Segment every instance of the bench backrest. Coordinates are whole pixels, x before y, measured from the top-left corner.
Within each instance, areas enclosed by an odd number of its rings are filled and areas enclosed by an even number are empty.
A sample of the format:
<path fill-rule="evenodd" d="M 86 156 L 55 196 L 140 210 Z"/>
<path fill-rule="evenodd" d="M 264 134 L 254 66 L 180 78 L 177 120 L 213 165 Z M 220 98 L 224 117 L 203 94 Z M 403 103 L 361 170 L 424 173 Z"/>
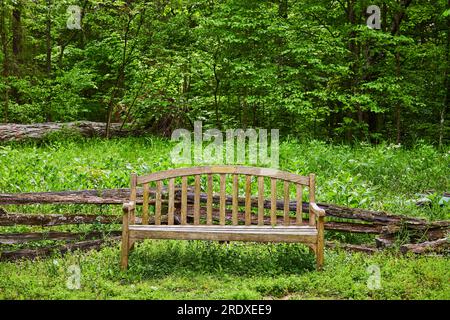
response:
<path fill-rule="evenodd" d="M 174 225 L 175 210 L 180 209 L 181 224 L 188 224 L 188 206 L 193 204 L 191 219 L 194 225 L 204 224 L 213 225 L 213 212 L 219 212 L 219 225 L 225 225 L 228 213 L 229 220 L 229 211 L 226 207 L 231 205 L 231 221 L 234 226 L 238 224 L 239 206 L 245 207 L 244 214 L 245 225 L 252 224 L 252 207 L 257 208 L 257 218 L 253 220 L 258 225 L 264 225 L 265 219 L 267 225 L 268 219 L 263 215 L 266 209 L 270 210 L 270 225 L 277 225 L 277 212 L 280 208 L 283 212 L 282 224 L 286 226 L 292 224 L 303 225 L 302 198 L 304 186 L 309 187 L 309 203 L 315 202 L 315 175 L 303 176 L 274 169 L 239 166 L 203 166 L 199 167 L 180 168 L 157 172 L 143 176 L 131 175 L 131 191 L 130 200 L 136 202 L 136 192 L 137 186 L 143 185 L 142 224 L 149 224 L 149 205 L 154 205 L 154 224 L 161 225 L 162 208 L 167 205 L 167 224 Z M 290 184 L 295 185 L 296 197 L 295 218 L 290 216 Z M 239 180 L 241 176 L 245 177 L 245 198 L 239 198 Z M 282 201 L 277 202 L 277 181 L 283 182 L 283 194 Z M 213 187 L 214 175 L 219 177 L 219 195 L 213 195 Z M 257 178 L 257 199 L 252 198 L 252 176 Z M 265 180 L 270 183 L 270 201 L 264 198 Z M 227 196 L 226 189 L 227 176 L 232 182 L 231 197 Z M 314 226 L 316 222 L 314 214 L 309 208 L 309 225 Z M 175 189 L 175 183 L 181 179 L 181 189 Z M 202 191 L 202 180 L 205 185 L 206 195 Z M 213 205 L 216 199 L 219 205 L 217 210 Z M 204 208 L 201 204 L 206 202 L 206 215 Z M 188 181 L 192 186 L 188 187 Z M 152 200 L 149 195 L 153 195 Z"/>

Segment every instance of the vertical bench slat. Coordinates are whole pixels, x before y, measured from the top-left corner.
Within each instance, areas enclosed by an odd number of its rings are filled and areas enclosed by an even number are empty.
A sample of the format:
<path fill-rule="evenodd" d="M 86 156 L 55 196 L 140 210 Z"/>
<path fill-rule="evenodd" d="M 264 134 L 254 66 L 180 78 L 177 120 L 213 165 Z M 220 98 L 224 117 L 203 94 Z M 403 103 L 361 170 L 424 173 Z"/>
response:
<path fill-rule="evenodd" d="M 301 184 L 297 184 L 296 187 L 296 224 L 298 225 L 302 225 L 302 199 L 303 187 Z"/>
<path fill-rule="evenodd" d="M 245 195 L 245 225 L 251 225 L 251 177 L 250 175 L 246 175 Z"/>
<path fill-rule="evenodd" d="M 160 225 L 161 223 L 161 196 L 162 186 L 162 182 L 163 181 L 159 180 L 157 181 L 156 182 L 156 192 L 155 199 L 156 197 L 155 210 L 155 225 Z"/>
<path fill-rule="evenodd" d="M 149 213 L 148 215 L 149 209 L 149 187 L 148 183 L 144 183 L 146 184 L 143 184 L 143 205 L 142 224 L 144 225 L 148 225 L 149 217 Z"/>
<path fill-rule="evenodd" d="M 277 199 L 276 188 L 277 179 L 275 178 L 271 178 L 271 225 L 274 226 L 277 224 L 276 215 L 276 203 Z"/>
<path fill-rule="evenodd" d="M 132 173 L 131 176 L 131 182 L 130 197 L 130 201 L 136 203 L 136 197 L 137 179 L 137 175 L 134 173 Z M 135 210 L 132 210 L 130 213 L 130 221 L 129 223 L 133 225 L 134 223 L 135 225 Z"/>
<path fill-rule="evenodd" d="M 175 180 L 176 179 L 173 178 L 169 179 L 169 196 L 168 215 L 168 225 L 173 225 L 174 223 L 174 188 Z"/>
<path fill-rule="evenodd" d="M 234 225 L 238 225 L 238 219 L 237 215 L 238 211 L 238 177 L 240 177 L 236 174 L 234 174 L 233 177 L 232 199 L 232 224 Z"/>
<path fill-rule="evenodd" d="M 200 175 L 196 175 L 195 178 L 195 185 L 194 204 L 194 225 L 199 225 L 200 221 L 200 194 L 201 190 Z"/>
<path fill-rule="evenodd" d="M 309 203 L 315 203 L 315 174 L 310 174 L 309 177 Z M 309 208 L 309 224 L 310 226 L 314 226 L 316 222 L 315 221 L 315 215 L 313 211 L 311 205 Z"/>
<path fill-rule="evenodd" d="M 181 210 L 181 224 L 183 225 L 187 224 L 187 176 L 183 176 L 182 179 L 182 194 L 181 199 L 182 197 Z"/>
<path fill-rule="evenodd" d="M 290 224 L 289 217 L 289 203 L 290 199 L 289 190 L 289 183 L 288 181 L 284 181 L 284 225 L 287 226 Z"/>
<path fill-rule="evenodd" d="M 212 174 L 208 174 L 207 177 L 207 225 L 211 225 L 212 223 L 212 205 L 213 195 L 212 197 L 213 189 L 213 185 Z"/>
<path fill-rule="evenodd" d="M 219 206 L 220 210 L 220 216 L 219 221 L 220 225 L 225 225 L 225 211 L 226 191 L 226 175 L 224 174 L 220 174 L 220 202 Z"/>
<path fill-rule="evenodd" d="M 259 176 L 258 179 L 258 225 L 260 226 L 264 225 L 264 178 L 263 176 Z"/>

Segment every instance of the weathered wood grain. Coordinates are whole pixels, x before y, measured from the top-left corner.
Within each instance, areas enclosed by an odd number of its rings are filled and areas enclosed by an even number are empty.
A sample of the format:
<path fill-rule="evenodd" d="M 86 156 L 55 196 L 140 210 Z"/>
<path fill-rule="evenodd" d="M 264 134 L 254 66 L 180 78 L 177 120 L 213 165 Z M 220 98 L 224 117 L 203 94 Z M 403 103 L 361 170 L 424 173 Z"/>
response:
<path fill-rule="evenodd" d="M 94 240 L 90 240 L 79 242 L 66 244 L 61 246 L 55 246 L 36 249 L 23 249 L 12 251 L 6 251 L 0 252 L 0 261 L 13 261 L 21 259 L 34 259 L 38 257 L 44 257 L 49 256 L 57 252 L 63 254 L 70 251 L 79 250 L 85 251 L 92 250 L 98 250 L 105 244 L 119 241 L 121 237 L 113 237 L 107 238 Z"/>

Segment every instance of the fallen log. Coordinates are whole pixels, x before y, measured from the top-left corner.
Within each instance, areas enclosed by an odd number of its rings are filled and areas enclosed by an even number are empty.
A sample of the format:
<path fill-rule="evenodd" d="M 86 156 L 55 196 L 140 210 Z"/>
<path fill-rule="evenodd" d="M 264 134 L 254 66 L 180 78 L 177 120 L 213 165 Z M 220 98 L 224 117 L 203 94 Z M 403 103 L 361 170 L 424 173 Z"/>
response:
<path fill-rule="evenodd" d="M 0 226 L 28 225 L 47 226 L 52 226 L 72 224 L 91 224 L 98 223 L 102 224 L 121 223 L 121 217 L 113 215 L 72 215 L 50 214 L 31 214 L 9 213 L 7 214 L 0 214 Z"/>
<path fill-rule="evenodd" d="M 322 203 L 318 203 L 318 206 L 326 211 L 327 217 L 341 218 L 345 219 L 356 220 L 382 225 L 406 225 L 408 228 L 420 230 L 438 228 L 448 228 L 450 225 L 450 221 L 434 221 L 430 222 L 424 219 L 410 217 L 399 215 L 390 214 L 382 211 L 375 211 L 357 208 L 351 208 L 330 204 Z M 295 213 L 297 205 L 296 201 L 289 201 L 289 210 Z M 194 193 L 188 191 L 187 195 L 188 203 L 193 204 L 194 202 Z M 284 200 L 277 200 L 276 205 L 277 210 L 283 210 L 284 206 Z M 309 202 L 302 202 L 302 211 L 306 213 L 309 212 Z M 271 200 L 264 200 L 264 209 L 271 209 Z M 207 195 L 203 193 L 200 196 L 200 203 L 207 203 Z M 245 206 L 245 198 L 238 197 L 238 206 Z M 258 198 L 251 198 L 251 205 L 256 208 L 258 205 Z M 213 203 L 219 203 L 220 199 L 220 195 L 213 195 Z M 226 205 L 232 205 L 232 196 L 226 196 Z M 175 198 L 179 199 L 180 196 L 178 192 Z"/>
<path fill-rule="evenodd" d="M 329 221 L 325 223 L 325 229 L 330 230 L 344 232 L 362 233 L 371 234 L 380 234 L 382 226 L 365 223 L 339 222 L 333 221 Z M 193 222 L 194 218 L 193 207 L 188 205 L 187 210 L 187 214 L 188 222 Z M 212 208 L 212 217 L 214 221 L 219 221 L 220 214 L 220 210 L 216 208 Z M 239 222 L 244 224 L 245 218 L 245 213 L 238 210 L 237 217 Z M 225 220 L 231 223 L 232 219 L 232 210 L 225 210 Z M 206 218 L 206 208 L 200 206 L 200 217 Z M 257 224 L 258 218 L 256 214 L 251 214 L 251 224 Z M 263 221 L 265 225 L 270 225 L 271 223 L 270 217 L 264 215 Z M 282 225 L 284 221 L 284 217 L 280 216 L 277 216 L 277 224 Z M 296 218 L 290 216 L 290 224 L 295 226 L 296 222 Z M 179 208 L 176 208 L 176 216 L 180 216 L 180 212 Z M 304 225 L 308 225 L 308 221 L 304 220 Z"/>
<path fill-rule="evenodd" d="M 73 251 L 78 250 L 85 251 L 92 250 L 96 250 L 100 249 L 103 245 L 109 242 L 119 241 L 121 237 L 108 237 L 108 238 L 71 243 L 60 246 L 54 246 L 42 248 L 34 249 L 24 249 L 9 251 L 0 252 L 0 261 L 13 261 L 21 259 L 34 259 L 40 257 L 46 257 L 56 253 L 64 254 L 64 253 Z"/>
<path fill-rule="evenodd" d="M 448 238 L 443 238 L 433 241 L 429 241 L 420 243 L 412 244 L 405 244 L 401 246 L 400 247 L 400 251 L 405 254 L 409 252 L 415 253 L 416 254 L 420 254 L 445 251 L 450 249 L 450 239 Z"/>
<path fill-rule="evenodd" d="M 122 188 L 120 189 L 88 190 L 74 191 L 44 192 L 12 193 L 0 194 L 0 205 L 14 205 L 37 204 L 93 204 L 100 205 L 104 204 L 121 205 L 130 199 L 130 188 Z M 137 188 L 137 204 L 142 204 L 143 192 L 143 188 Z M 154 197 L 155 193 L 155 189 L 150 187 L 150 196 Z M 162 192 L 167 193 L 167 188 L 163 187 Z M 176 187 L 174 191 L 178 193 L 181 189 Z"/>
<path fill-rule="evenodd" d="M 393 246 L 395 242 L 395 239 L 392 237 L 393 238 L 376 237 L 375 239 L 376 247 L 379 248 L 388 248 Z"/>
<path fill-rule="evenodd" d="M 130 192 L 128 188 L 120 189 L 91 190 L 71 191 L 49 192 L 14 193 L 0 194 L 0 205 L 29 204 L 53 204 L 57 203 L 64 204 L 121 204 L 128 201 Z M 406 224 L 412 228 L 422 229 L 424 225 L 427 227 L 450 227 L 450 221 L 441 221 L 429 222 L 423 219 L 391 214 L 381 211 L 375 211 L 358 208 L 350 208 L 337 205 L 322 203 L 318 203 L 319 207 L 325 209 L 328 217 L 340 218 L 358 220 L 386 225 L 391 224 Z M 137 188 L 137 203 L 142 204 L 143 193 L 142 188 Z M 188 192 L 187 197 L 188 203 L 193 204 L 194 200 L 194 192 Z M 296 212 L 296 201 L 290 201 L 288 210 Z M 278 210 L 283 210 L 284 206 L 284 200 L 278 200 L 276 206 Z M 307 213 L 309 210 L 309 202 L 303 202 L 302 207 L 303 212 Z M 181 197 L 180 188 L 176 187 L 176 197 L 178 204 Z M 202 193 L 200 197 L 200 203 L 206 203 L 207 199 L 207 195 Z M 258 198 L 251 198 L 251 205 L 256 208 L 258 204 Z M 271 204 L 270 200 L 264 200 L 264 206 L 267 210 L 271 208 Z M 245 198 L 239 197 L 238 202 L 239 206 L 245 206 Z M 215 194 L 212 201 L 218 205 L 220 199 L 219 195 Z M 226 205 L 232 205 L 232 196 L 226 196 Z M 155 193 L 155 188 L 150 188 L 150 197 L 154 197 Z M 163 194 L 167 189 L 163 187 Z"/>
<path fill-rule="evenodd" d="M 33 241 L 54 240 L 62 241 L 85 240 L 91 240 L 103 237 L 104 233 L 96 231 L 92 232 L 85 233 L 59 232 L 52 231 L 48 232 L 35 232 L 13 233 L 0 234 L 0 244 L 18 244 L 25 243 Z M 118 231 L 107 232 L 109 236 L 120 236 L 122 232 Z"/>
<path fill-rule="evenodd" d="M 42 227 L 75 224 L 92 224 L 96 223 L 105 224 L 122 224 L 122 217 L 114 215 L 84 215 L 62 214 L 42 214 L 0 213 L 0 226 L 27 225 L 44 226 Z M 382 228 L 377 225 L 331 221 L 325 223 L 325 230 L 331 230 L 345 232 L 379 234 Z M 192 223 L 194 216 L 192 206 L 188 206 L 188 221 Z M 176 207 L 175 216 L 175 224 L 180 224 L 180 209 Z M 212 213 L 214 221 L 219 221 L 219 210 L 214 207 Z M 244 212 L 238 212 L 238 219 L 242 224 L 245 220 Z M 226 221 L 232 221 L 232 212 L 226 209 Z M 206 209 L 202 207 L 200 210 L 200 216 L 206 218 Z M 162 215 L 161 220 L 162 224 L 167 224 L 167 215 Z M 285 219 L 279 215 L 276 222 L 281 225 Z M 257 224 L 257 215 L 251 215 L 252 223 Z M 264 223 L 270 226 L 270 217 L 264 217 Z M 149 224 L 154 224 L 154 216 L 149 216 Z M 140 217 L 136 217 L 136 223 L 140 224 L 142 221 Z M 290 223 L 295 224 L 296 218 L 291 218 Z M 0 233 L 0 244 L 2 237 Z"/>
<path fill-rule="evenodd" d="M 449 231 L 449 227 L 446 225 L 446 221 L 438 221 L 433 224 L 415 225 L 413 227 L 406 225 L 393 225 L 382 226 L 381 237 L 392 240 L 398 234 L 402 232 L 402 228 L 404 230 L 406 229 L 411 240 L 416 241 L 429 241 L 444 238 Z"/>
<path fill-rule="evenodd" d="M 337 248 L 353 252 L 361 252 L 369 254 L 375 253 L 380 251 L 376 248 L 371 246 L 365 245 L 358 245 L 350 244 L 338 243 L 327 241 L 326 242 L 326 247 L 333 248 L 333 249 Z"/>
<path fill-rule="evenodd" d="M 319 203 L 320 207 L 326 210 L 328 229 L 332 230 L 364 233 L 382 233 L 386 236 L 396 234 L 403 228 L 415 232 L 414 238 L 419 239 L 423 238 L 431 240 L 442 238 L 450 227 L 450 221 L 437 221 L 429 222 L 422 219 L 357 208 L 349 208 L 331 204 Z M 9 204 L 48 204 L 52 203 L 69 204 L 114 204 L 119 205 L 129 200 L 129 188 L 120 189 L 92 190 L 71 191 L 26 193 L 0 194 L 0 205 Z M 38 225 L 58 225 L 58 216 L 51 219 L 51 215 L 45 215 L 43 223 L 38 221 Z M 335 222 L 329 217 L 354 221 L 359 224 L 352 226 L 343 221 Z M 175 194 L 177 207 L 179 205 L 181 196 L 180 188 L 177 186 Z M 142 189 L 137 189 L 137 203 L 141 205 L 143 193 Z M 0 225 L 7 225 L 20 224 L 19 220 L 15 223 L 10 223 L 0 216 Z M 188 192 L 187 198 L 190 205 L 194 203 L 194 193 Z M 276 204 L 278 210 L 283 210 L 284 200 L 278 200 Z M 289 206 L 290 211 L 296 211 L 296 201 L 290 201 Z M 302 208 L 303 212 L 308 213 L 310 203 L 304 202 Z M 245 198 L 238 198 L 238 206 L 245 206 Z M 268 200 L 264 200 L 264 207 L 269 210 L 272 203 Z M 257 207 L 258 203 L 257 198 L 251 198 L 252 207 Z M 201 202 L 206 204 L 207 196 L 202 193 L 200 197 Z M 213 195 L 213 203 L 219 203 L 220 199 L 219 195 Z M 232 205 L 232 198 L 227 195 L 226 200 L 227 205 Z M 155 189 L 150 188 L 150 198 L 154 197 Z M 69 223 L 61 221 L 60 225 Z M 45 222 L 45 219 L 50 219 L 50 222 Z M 96 221 L 100 223 L 110 223 L 108 222 Z M 380 227 L 386 228 L 381 232 Z M 164 188 L 163 194 L 168 190 Z M 155 200 L 150 199 L 150 204 Z M 73 215 L 70 219 L 76 219 Z M 81 223 L 87 223 L 80 219 Z M 242 215 L 238 218 L 243 220 Z M 231 213 L 227 213 L 231 218 Z M 265 223 L 269 223 L 268 218 Z M 35 217 L 34 219 L 42 219 Z"/>
<path fill-rule="evenodd" d="M 114 215 L 90 215 L 88 214 L 84 215 L 64 214 L 33 214 L 11 213 L 0 214 L 0 226 L 6 226 L 23 225 L 47 227 L 63 225 L 78 224 L 122 224 L 122 216 Z M 180 219 L 179 214 L 174 216 L 174 224 L 180 224 Z M 163 224 L 167 224 L 167 215 L 161 215 L 161 221 Z M 139 217 L 135 217 L 136 224 L 141 224 L 143 220 Z M 149 224 L 154 224 L 154 216 L 149 216 Z"/>
<path fill-rule="evenodd" d="M 85 137 L 91 137 L 95 136 L 104 137 L 106 130 L 106 123 L 84 121 L 77 122 L 61 123 L 50 122 L 46 123 L 24 124 L 0 124 L 0 141 L 4 142 L 9 141 L 18 141 L 28 139 L 41 139 L 50 133 L 67 130 L 77 133 Z M 125 136 L 132 132 L 128 130 L 120 130 L 122 123 L 112 123 L 110 128 L 111 136 Z"/>

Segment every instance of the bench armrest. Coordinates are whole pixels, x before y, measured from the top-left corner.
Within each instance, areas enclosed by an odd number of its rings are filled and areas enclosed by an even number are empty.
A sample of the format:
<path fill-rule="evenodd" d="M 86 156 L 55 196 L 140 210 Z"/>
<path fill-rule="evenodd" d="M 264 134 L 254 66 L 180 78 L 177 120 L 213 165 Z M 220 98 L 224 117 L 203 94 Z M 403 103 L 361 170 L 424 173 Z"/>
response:
<path fill-rule="evenodd" d="M 131 202 L 124 203 L 123 206 L 123 212 L 126 213 L 135 209 L 136 205 L 134 201 L 129 201 Z"/>
<path fill-rule="evenodd" d="M 325 217 L 326 213 L 324 209 L 320 208 L 316 203 L 310 203 L 309 205 L 313 212 L 319 217 Z"/>

